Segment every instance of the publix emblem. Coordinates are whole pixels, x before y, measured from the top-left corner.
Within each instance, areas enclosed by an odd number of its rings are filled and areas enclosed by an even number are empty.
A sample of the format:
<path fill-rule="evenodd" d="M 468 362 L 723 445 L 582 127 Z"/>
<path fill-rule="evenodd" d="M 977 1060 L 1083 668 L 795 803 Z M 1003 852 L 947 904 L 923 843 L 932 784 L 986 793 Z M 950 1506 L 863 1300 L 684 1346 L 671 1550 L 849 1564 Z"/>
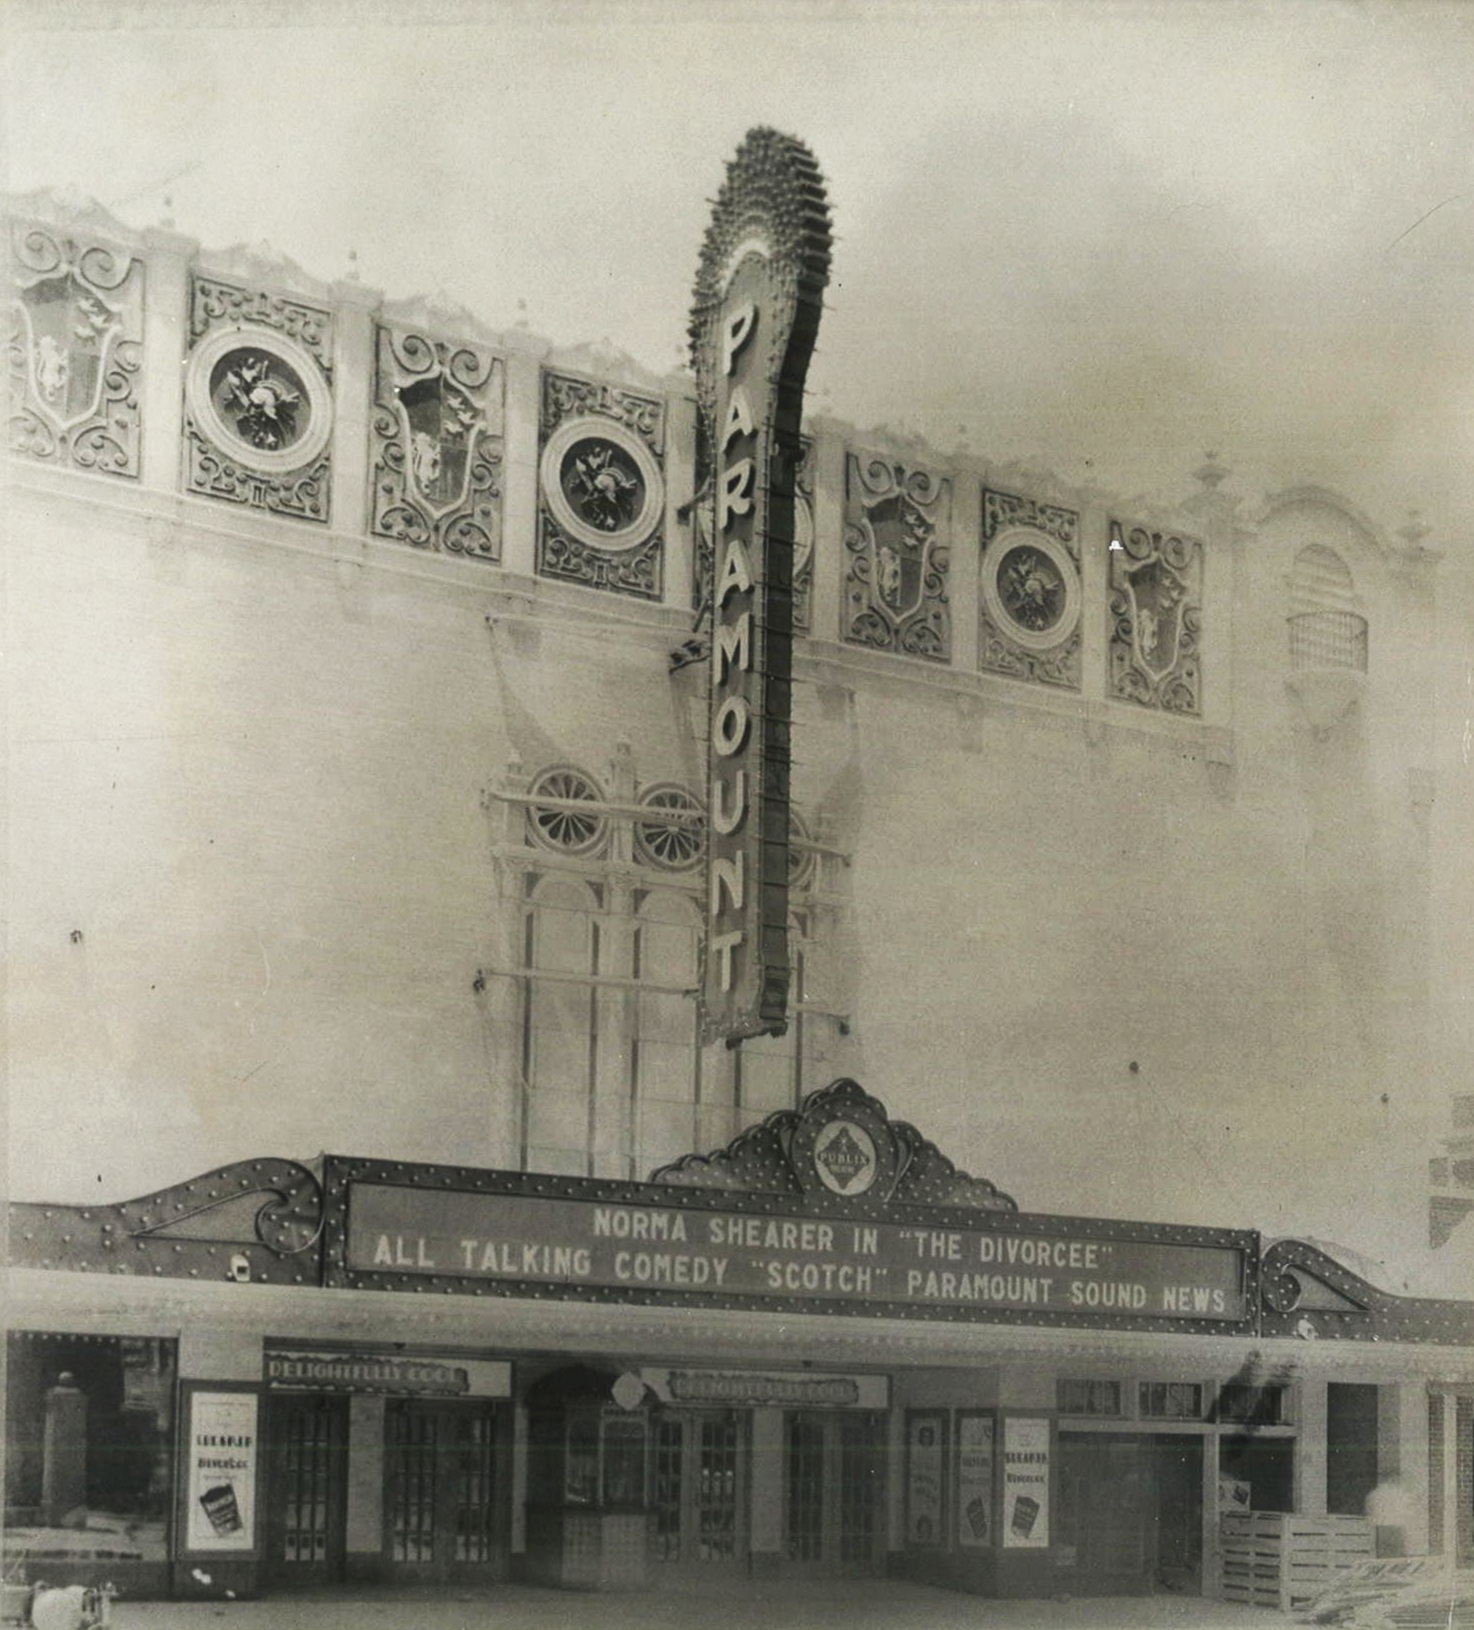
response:
<path fill-rule="evenodd" d="M 874 1181 L 877 1170 L 877 1156 L 873 1139 L 864 1128 L 853 1121 L 841 1119 L 830 1122 L 821 1130 L 815 1140 L 813 1156 L 817 1173 L 826 1187 L 836 1194 L 850 1196 L 865 1193 Z"/>

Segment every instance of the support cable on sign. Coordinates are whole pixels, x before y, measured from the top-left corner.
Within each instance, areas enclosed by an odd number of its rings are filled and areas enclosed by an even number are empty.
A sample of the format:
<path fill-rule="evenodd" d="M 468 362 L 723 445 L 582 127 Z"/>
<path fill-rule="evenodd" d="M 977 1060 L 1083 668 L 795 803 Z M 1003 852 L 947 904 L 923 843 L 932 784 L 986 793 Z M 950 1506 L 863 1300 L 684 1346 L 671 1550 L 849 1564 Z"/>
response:
<path fill-rule="evenodd" d="M 482 983 L 491 978 L 540 981 L 633 990 L 649 994 L 694 998 L 699 995 L 699 987 L 659 984 L 628 976 L 586 973 L 570 970 L 488 965 L 478 969 L 477 977 Z M 842 1025 L 849 1026 L 851 1016 L 812 1001 L 802 1000 L 793 1004 L 794 1011 L 830 1018 Z"/>

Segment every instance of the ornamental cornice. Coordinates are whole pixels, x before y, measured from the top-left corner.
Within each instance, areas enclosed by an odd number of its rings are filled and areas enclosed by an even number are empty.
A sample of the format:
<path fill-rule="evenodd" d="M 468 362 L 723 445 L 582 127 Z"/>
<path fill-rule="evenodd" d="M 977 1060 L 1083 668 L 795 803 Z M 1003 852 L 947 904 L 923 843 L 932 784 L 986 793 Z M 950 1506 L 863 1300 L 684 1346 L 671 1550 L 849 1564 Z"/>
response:
<path fill-rule="evenodd" d="M 544 360 L 549 368 L 585 375 L 603 382 L 628 385 L 663 395 L 667 394 L 672 384 L 671 377 L 654 372 L 606 338 L 596 342 L 584 342 L 573 345 L 551 345 Z M 694 383 L 688 393 L 694 397 Z"/>
<path fill-rule="evenodd" d="M 500 350 L 509 349 L 511 336 L 490 326 L 463 304 L 441 289 L 428 294 L 422 293 L 382 302 L 379 315 L 382 321 L 395 327 L 422 330 L 440 338 L 462 339 Z M 523 349 L 535 338 L 525 331 L 517 331 L 521 343 L 514 348 Z M 546 348 L 548 341 L 542 340 L 540 344 Z"/>
<path fill-rule="evenodd" d="M 222 250 L 203 250 L 197 258 L 195 269 L 201 274 L 254 287 L 264 287 L 298 296 L 306 296 L 331 306 L 336 300 L 335 283 L 314 277 L 293 260 L 262 239 L 255 244 L 239 243 Z"/>
<path fill-rule="evenodd" d="M 127 226 L 95 199 L 73 188 L 55 189 L 45 188 L 26 193 L 0 195 L 0 213 L 12 220 L 32 219 L 68 233 L 97 236 L 140 252 L 148 249 L 148 232 Z"/>

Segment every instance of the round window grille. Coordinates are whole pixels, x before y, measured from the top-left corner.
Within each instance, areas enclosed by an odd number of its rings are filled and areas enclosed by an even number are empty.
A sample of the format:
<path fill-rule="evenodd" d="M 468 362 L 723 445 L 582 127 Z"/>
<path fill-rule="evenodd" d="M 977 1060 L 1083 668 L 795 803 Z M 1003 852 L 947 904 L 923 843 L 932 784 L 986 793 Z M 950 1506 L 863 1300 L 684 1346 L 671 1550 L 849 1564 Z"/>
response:
<path fill-rule="evenodd" d="M 811 839 L 806 825 L 796 812 L 790 807 L 789 821 L 788 883 L 791 889 L 807 888 L 812 884 L 816 869 L 816 856 L 813 850 L 802 846 Z"/>
<path fill-rule="evenodd" d="M 670 811 L 674 818 L 637 819 L 634 829 L 635 847 L 640 859 L 651 865 L 673 871 L 689 870 L 701 861 L 705 847 L 705 819 L 701 803 L 683 786 L 669 782 L 649 787 L 641 794 L 640 803 L 653 811 Z"/>
<path fill-rule="evenodd" d="M 572 767 L 555 767 L 542 772 L 533 783 L 531 795 L 534 800 L 547 799 L 546 803 L 534 801 L 528 809 L 529 834 L 542 846 L 569 854 L 586 855 L 596 852 L 606 842 L 608 819 L 600 809 L 583 810 L 569 805 L 584 802 L 602 805 L 603 795 L 596 783 L 582 772 Z"/>

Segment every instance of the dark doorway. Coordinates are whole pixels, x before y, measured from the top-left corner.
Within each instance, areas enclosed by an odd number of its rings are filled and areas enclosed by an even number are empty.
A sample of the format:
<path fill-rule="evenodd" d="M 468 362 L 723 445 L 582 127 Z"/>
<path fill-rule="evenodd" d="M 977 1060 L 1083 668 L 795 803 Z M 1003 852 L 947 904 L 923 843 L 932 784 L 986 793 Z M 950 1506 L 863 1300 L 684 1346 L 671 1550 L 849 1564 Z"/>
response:
<path fill-rule="evenodd" d="M 1327 1415 L 1327 1513 L 1362 1517 L 1366 1511 L 1366 1500 L 1378 1484 L 1378 1389 L 1375 1384 L 1327 1383 L 1326 1395 Z"/>
<path fill-rule="evenodd" d="M 1059 1506 L 1057 1544 L 1063 1579 L 1072 1593 L 1082 1595 L 1145 1595 L 1160 1591 L 1195 1595 L 1202 1590 L 1202 1521 L 1203 1439 L 1190 1435 L 1070 1434 L 1059 1435 Z"/>
<path fill-rule="evenodd" d="M 857 1412 L 789 1412 L 784 1419 L 784 1556 L 789 1565 L 834 1575 L 862 1576 L 877 1572 L 881 1562 L 885 1481 L 884 1416 Z"/>

